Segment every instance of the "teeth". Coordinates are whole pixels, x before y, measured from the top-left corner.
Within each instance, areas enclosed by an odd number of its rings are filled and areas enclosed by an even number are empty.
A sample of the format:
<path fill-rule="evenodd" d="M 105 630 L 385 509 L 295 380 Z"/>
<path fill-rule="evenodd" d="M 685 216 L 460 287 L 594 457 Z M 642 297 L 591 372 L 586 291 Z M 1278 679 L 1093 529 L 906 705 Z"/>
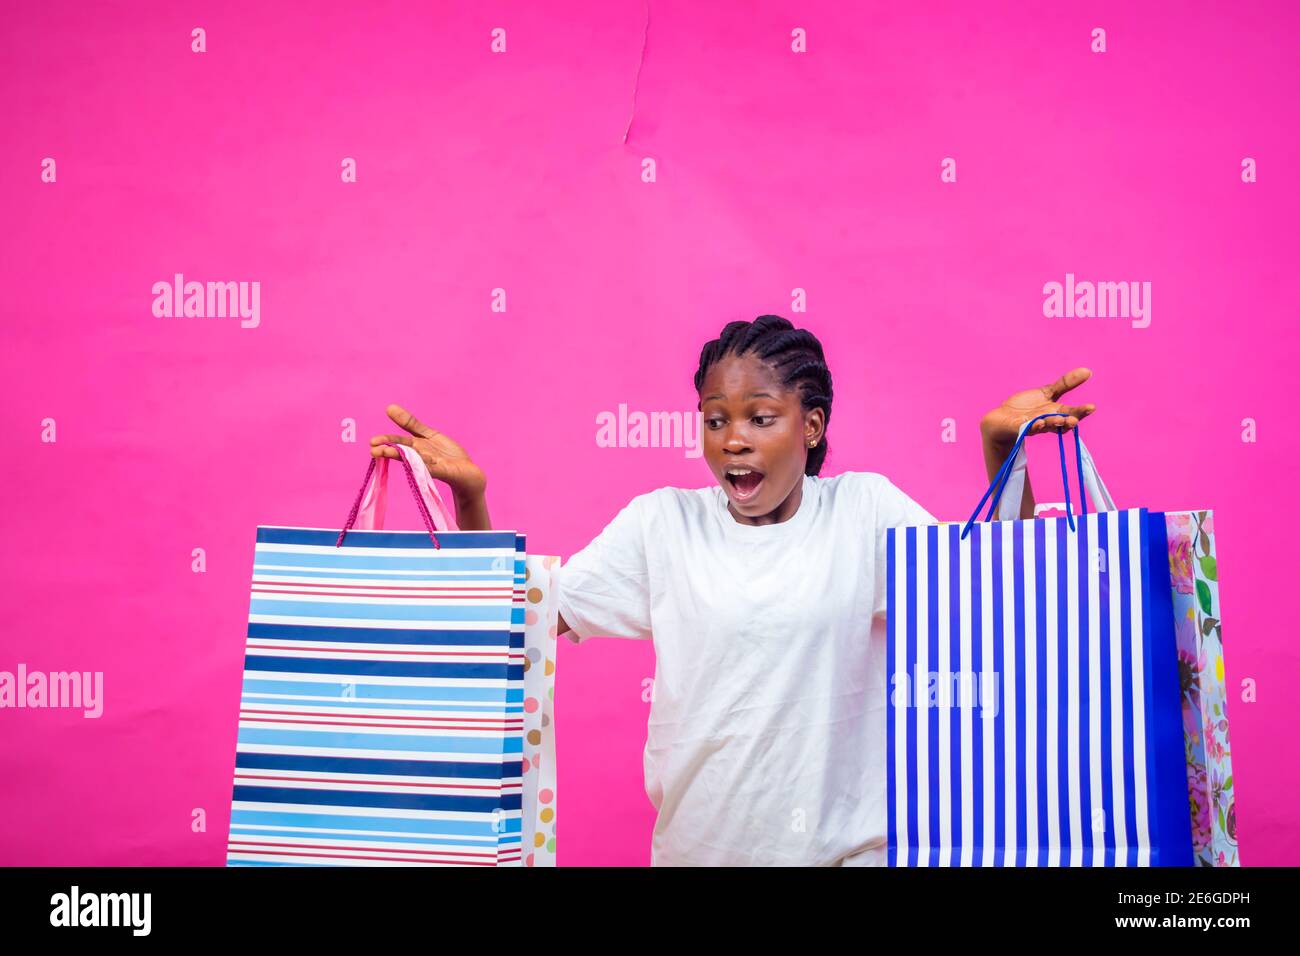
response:
<path fill-rule="evenodd" d="M 752 473 L 752 469 L 733 467 L 729 467 L 726 471 L 727 474 L 740 476 L 741 475 L 746 475 Z"/>

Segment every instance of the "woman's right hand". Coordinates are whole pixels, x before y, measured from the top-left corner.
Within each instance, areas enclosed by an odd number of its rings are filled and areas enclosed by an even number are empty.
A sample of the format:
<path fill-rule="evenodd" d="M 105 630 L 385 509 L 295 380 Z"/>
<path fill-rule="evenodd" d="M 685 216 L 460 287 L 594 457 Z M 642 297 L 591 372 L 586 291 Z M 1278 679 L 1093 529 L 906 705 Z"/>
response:
<path fill-rule="evenodd" d="M 472 506 L 483 501 L 486 487 L 486 478 L 481 468 L 475 465 L 463 448 L 450 437 L 424 425 L 412 414 L 396 404 L 390 404 L 386 411 L 390 418 L 409 434 L 375 435 L 370 440 L 372 457 L 399 458 L 399 452 L 394 448 L 386 447 L 386 443 L 398 443 L 412 447 L 420 456 L 432 477 L 445 482 L 452 490 L 456 500 L 458 515 L 464 506 Z"/>

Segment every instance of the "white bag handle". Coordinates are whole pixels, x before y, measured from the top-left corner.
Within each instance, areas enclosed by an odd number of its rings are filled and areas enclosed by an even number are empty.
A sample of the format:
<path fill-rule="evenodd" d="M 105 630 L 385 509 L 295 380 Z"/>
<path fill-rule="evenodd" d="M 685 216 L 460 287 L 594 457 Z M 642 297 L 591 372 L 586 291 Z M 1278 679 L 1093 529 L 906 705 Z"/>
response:
<path fill-rule="evenodd" d="M 1118 510 L 1107 488 L 1100 477 L 1091 454 L 1079 436 L 1076 428 L 1076 437 L 1082 457 L 1084 482 L 1087 489 L 1088 495 L 1097 511 L 1113 511 Z"/>
<path fill-rule="evenodd" d="M 996 507 L 999 521 L 1016 520 L 1019 516 L 1027 466 L 1027 455 L 1024 444 L 1029 429 L 1035 422 L 1047 418 L 1066 418 L 1065 413 L 1046 413 L 1026 421 L 1021 427 L 1011 452 L 963 528 L 961 535 L 962 541 L 970 531 L 986 501 L 995 496 L 985 520 L 991 520 Z M 1116 510 L 1113 500 L 1097 472 L 1095 463 L 1080 438 L 1077 423 L 1074 430 L 1076 446 L 1076 467 L 1080 480 L 1080 513 L 1086 513 L 1085 489 L 1100 510 Z M 1063 432 L 1058 431 L 1066 499 L 1069 500 L 1069 475 L 1065 457 Z M 1075 530 L 1072 510 L 1066 513 L 1071 530 Z"/>
<path fill-rule="evenodd" d="M 1019 518 L 1027 467 L 1027 455 L 1023 441 L 1017 450 L 1013 464 L 998 504 L 998 521 L 1015 520 Z M 1075 436 L 1082 462 L 1083 482 L 1096 511 L 1117 511 L 1114 501 L 1098 472 L 1094 460 L 1075 429 Z M 1064 509 L 1064 502 L 1058 506 Z M 1038 508 L 1053 506 L 1049 504 Z"/>

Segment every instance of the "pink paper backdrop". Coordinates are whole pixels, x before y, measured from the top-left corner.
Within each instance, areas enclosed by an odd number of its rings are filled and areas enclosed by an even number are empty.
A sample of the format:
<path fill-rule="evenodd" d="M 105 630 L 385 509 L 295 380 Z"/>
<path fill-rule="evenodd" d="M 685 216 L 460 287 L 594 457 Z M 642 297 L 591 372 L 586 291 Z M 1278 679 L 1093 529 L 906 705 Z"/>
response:
<path fill-rule="evenodd" d="M 1076 398 L 1099 406 L 1084 432 L 1119 506 L 1216 509 L 1229 685 L 1256 680 L 1257 702 L 1230 701 L 1241 852 L 1246 864 L 1300 864 L 1297 626 L 1285 604 L 1296 566 L 1289 516 L 1296 465 L 1297 138 L 1294 4 L 1246 4 L 926 5 L 652 2 L 633 125 L 624 143 L 643 40 L 643 3 L 41 3 L 10 7 L 0 28 L 4 313 L 2 398 L 5 616 L 0 669 L 103 671 L 105 710 L 98 720 L 67 710 L 0 710 L 0 864 L 223 864 L 254 532 L 257 523 L 336 526 L 346 513 L 393 400 L 462 441 L 487 470 L 494 523 L 526 530 L 533 550 L 571 555 L 633 495 L 664 484 L 708 485 L 707 468 L 680 448 L 599 448 L 594 420 L 602 410 L 693 410 L 697 351 L 727 321 L 776 311 L 823 339 L 837 386 L 827 471 L 880 470 L 941 518 L 965 519 L 986 486 L 976 423 L 1010 391 L 1045 383 L 1078 364 L 1095 370 Z M 564 864 L 647 864 L 653 815 L 640 778 L 652 647 L 613 639 L 562 650 L 558 672 L 559 860 Z M 1152 322 L 1043 316 L 1043 283 L 1079 279 L 1152 282 Z M 193 280 L 261 282 L 260 320 L 155 317 L 151 285 L 179 273 Z M 1055 439 L 1032 443 L 1031 466 L 1040 500 L 1059 499 Z M 398 497 L 392 526 L 417 527 L 414 507 Z M 1107 52 L 1090 52 L 1092 28 L 1107 30 Z M 193 27 L 206 29 L 207 53 L 191 52 Z M 943 158 L 957 160 L 957 182 L 940 181 Z M 1243 158 L 1257 160 L 1258 182 L 1242 182 Z M 343 158 L 357 160 L 357 182 L 341 181 Z M 807 53 L 791 52 L 794 29 L 807 30 Z M 490 51 L 495 27 L 506 30 L 506 53 Z M 57 161 L 57 182 L 41 181 L 44 158 Z"/>

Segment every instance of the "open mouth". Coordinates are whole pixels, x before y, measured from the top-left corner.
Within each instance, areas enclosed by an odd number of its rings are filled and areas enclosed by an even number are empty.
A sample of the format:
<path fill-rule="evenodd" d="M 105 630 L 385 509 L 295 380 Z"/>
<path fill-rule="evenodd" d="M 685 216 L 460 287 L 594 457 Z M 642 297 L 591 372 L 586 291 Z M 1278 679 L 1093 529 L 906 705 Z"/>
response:
<path fill-rule="evenodd" d="M 729 466 L 725 471 L 725 479 L 732 487 L 735 500 L 744 501 L 754 496 L 764 477 L 763 473 L 751 468 L 736 466 Z"/>

